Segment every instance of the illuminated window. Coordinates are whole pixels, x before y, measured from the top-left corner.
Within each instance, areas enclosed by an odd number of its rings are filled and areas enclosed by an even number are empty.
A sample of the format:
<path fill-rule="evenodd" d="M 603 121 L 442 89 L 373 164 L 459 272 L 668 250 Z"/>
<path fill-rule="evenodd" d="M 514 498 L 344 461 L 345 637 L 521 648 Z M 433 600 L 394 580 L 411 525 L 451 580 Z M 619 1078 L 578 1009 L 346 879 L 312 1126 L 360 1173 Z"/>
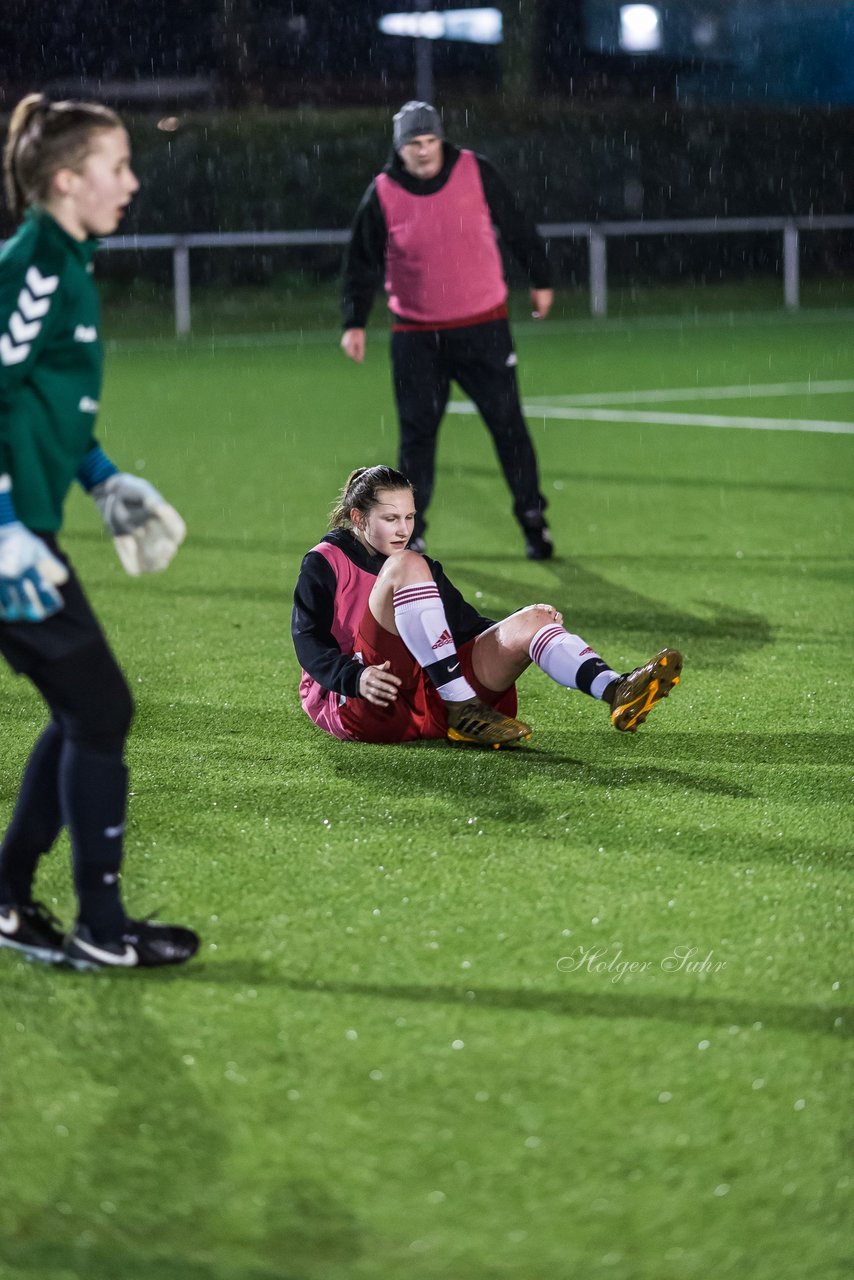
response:
<path fill-rule="evenodd" d="M 653 52 L 659 50 L 662 42 L 660 14 L 658 8 L 648 4 L 630 4 L 620 6 L 620 47 L 627 52 Z"/>

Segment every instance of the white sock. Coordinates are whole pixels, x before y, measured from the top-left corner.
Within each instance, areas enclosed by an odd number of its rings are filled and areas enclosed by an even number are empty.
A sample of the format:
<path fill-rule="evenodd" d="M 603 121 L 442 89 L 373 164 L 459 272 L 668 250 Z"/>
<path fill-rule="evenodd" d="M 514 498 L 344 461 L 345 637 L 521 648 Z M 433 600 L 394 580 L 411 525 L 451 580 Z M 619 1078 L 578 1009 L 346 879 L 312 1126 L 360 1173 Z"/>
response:
<path fill-rule="evenodd" d="M 609 684 L 619 677 L 581 637 L 568 633 L 561 625 L 549 624 L 539 629 L 532 639 L 529 649 L 531 659 L 554 680 L 565 687 L 579 690 L 601 700 Z"/>
<path fill-rule="evenodd" d="M 396 590 L 393 597 L 395 624 L 406 647 L 431 680 L 443 700 L 457 702 L 475 698 L 477 693 L 460 673 L 460 662 L 446 616 L 438 588 L 433 581 L 416 583 Z"/>

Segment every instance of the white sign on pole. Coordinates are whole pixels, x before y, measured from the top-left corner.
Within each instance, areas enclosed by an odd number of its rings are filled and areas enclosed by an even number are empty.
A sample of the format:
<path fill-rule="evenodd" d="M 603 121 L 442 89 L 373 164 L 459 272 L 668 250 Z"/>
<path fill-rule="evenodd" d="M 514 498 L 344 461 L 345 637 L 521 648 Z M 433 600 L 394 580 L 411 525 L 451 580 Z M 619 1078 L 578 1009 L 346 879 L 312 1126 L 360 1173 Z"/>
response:
<path fill-rule="evenodd" d="M 379 19 L 379 27 L 383 34 L 432 40 L 443 39 L 483 44 L 501 44 L 503 33 L 502 13 L 496 8 L 475 8 L 466 10 L 428 11 L 386 14 Z"/>

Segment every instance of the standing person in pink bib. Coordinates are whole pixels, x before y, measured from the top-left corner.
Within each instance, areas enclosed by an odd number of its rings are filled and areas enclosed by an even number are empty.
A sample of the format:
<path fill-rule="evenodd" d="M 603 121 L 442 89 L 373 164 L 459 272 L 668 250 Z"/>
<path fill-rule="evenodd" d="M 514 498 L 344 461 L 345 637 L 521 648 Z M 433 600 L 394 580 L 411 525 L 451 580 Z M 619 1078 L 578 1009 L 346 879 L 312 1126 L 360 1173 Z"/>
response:
<path fill-rule="evenodd" d="M 554 554 L 534 449 L 521 408 L 516 373 L 517 359 L 508 322 L 507 287 L 495 231 L 529 273 L 534 315 L 545 318 L 554 300 L 544 242 L 488 160 L 444 140 L 441 118 L 432 104 L 410 101 L 394 117 L 392 158 L 369 186 L 357 210 L 344 266 L 342 350 L 359 364 L 365 358 L 367 320 L 382 273 L 392 316 L 391 358 L 400 429 L 399 470 L 411 479 L 419 502 L 410 549 L 425 551 L 425 513 L 433 492 L 437 435 L 454 380 L 473 401 L 491 433 L 530 559 L 546 560 Z"/>

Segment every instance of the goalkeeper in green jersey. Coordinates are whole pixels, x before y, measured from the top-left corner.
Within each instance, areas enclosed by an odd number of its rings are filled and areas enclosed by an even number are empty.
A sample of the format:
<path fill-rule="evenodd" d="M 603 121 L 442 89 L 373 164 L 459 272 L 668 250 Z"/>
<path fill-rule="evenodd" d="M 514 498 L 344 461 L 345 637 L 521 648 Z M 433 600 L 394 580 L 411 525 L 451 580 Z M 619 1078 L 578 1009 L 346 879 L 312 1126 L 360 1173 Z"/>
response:
<path fill-rule="evenodd" d="M 117 115 L 99 104 L 50 101 L 36 93 L 19 102 L 12 116 L 3 157 L 7 200 L 23 223 L 0 255 L 0 651 L 14 671 L 30 679 L 46 702 L 51 718 L 31 754 L 0 850 L 0 944 L 37 959 L 83 968 L 150 966 L 184 962 L 196 952 L 199 938 L 189 929 L 128 917 L 119 890 L 127 791 L 124 747 L 134 711 L 130 691 L 66 555 L 57 544 L 65 497 L 75 479 L 93 496 L 126 570 L 133 575 L 165 568 L 185 535 L 184 522 L 148 482 L 120 471 L 101 450 L 93 434 L 102 377 L 99 304 L 91 273 L 97 238 L 114 232 L 139 184 L 130 166 L 129 139 Z M 70 836 L 79 916 L 68 933 L 32 893 L 37 866 L 65 826 Z"/>

